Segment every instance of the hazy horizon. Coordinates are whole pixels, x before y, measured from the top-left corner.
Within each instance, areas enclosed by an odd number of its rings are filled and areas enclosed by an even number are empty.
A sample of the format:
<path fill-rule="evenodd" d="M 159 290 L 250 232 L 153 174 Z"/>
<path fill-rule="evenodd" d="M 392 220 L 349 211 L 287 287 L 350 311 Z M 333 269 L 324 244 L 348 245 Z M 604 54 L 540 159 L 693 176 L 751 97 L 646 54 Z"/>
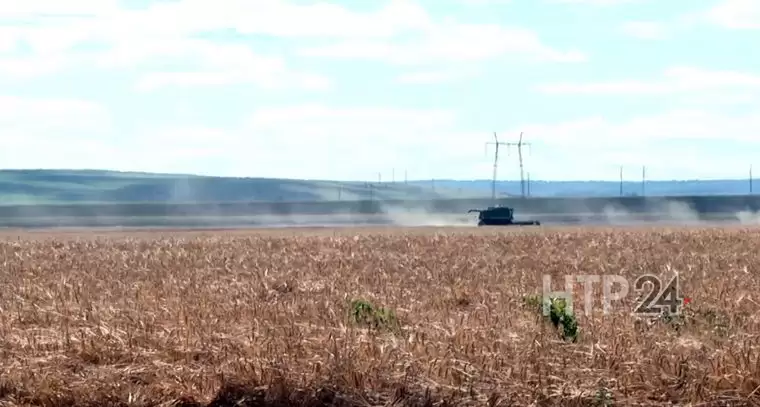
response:
<path fill-rule="evenodd" d="M 367 182 L 371 183 L 378 182 L 377 178 L 364 180 L 356 179 L 341 180 L 335 179 L 309 178 L 263 177 L 253 175 L 249 176 L 228 176 L 211 174 L 191 173 L 154 172 L 146 171 L 133 171 L 102 168 L 1 168 L 0 172 L 92 172 L 159 176 L 174 177 L 196 177 L 219 178 L 252 179 L 284 180 L 318 182 L 364 183 Z M 429 178 L 425 179 L 419 178 L 396 178 L 394 182 L 391 178 L 382 178 L 380 182 L 387 183 L 392 182 L 401 183 L 405 182 L 417 183 L 434 181 L 479 182 L 493 182 L 492 178 Z M 684 179 L 654 179 L 646 178 L 645 182 L 725 182 L 750 181 L 749 175 L 748 177 L 726 178 Z M 620 183 L 620 179 L 532 179 L 525 179 L 525 182 L 536 183 L 590 182 Z M 520 179 L 497 179 L 496 183 L 504 183 L 521 182 Z M 641 183 L 643 179 L 628 179 L 624 178 L 622 183 Z"/>

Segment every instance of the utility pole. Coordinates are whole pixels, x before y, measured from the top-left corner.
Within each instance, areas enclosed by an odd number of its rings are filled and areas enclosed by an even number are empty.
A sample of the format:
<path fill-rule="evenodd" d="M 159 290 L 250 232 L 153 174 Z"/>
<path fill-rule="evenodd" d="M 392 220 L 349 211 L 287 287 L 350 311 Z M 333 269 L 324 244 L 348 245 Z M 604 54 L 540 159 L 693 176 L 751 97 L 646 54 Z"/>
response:
<path fill-rule="evenodd" d="M 499 146 L 502 144 L 498 142 L 498 137 L 495 131 L 493 134 L 494 139 L 494 143 L 486 143 L 485 147 L 487 155 L 488 145 L 492 144 L 495 145 L 494 161 L 493 165 L 492 186 L 491 197 L 493 204 L 495 204 L 496 196 L 496 186 L 497 172 L 498 162 Z"/>
<path fill-rule="evenodd" d="M 405 185 L 408 184 L 407 170 L 405 170 L 404 173 L 404 181 Z"/>
<path fill-rule="evenodd" d="M 619 194 L 622 198 L 623 194 L 623 166 L 620 166 L 619 173 Z"/>
<path fill-rule="evenodd" d="M 646 191 L 645 187 L 646 183 L 646 166 L 642 166 L 642 196 L 644 196 L 646 195 Z"/>
<path fill-rule="evenodd" d="M 527 196 L 531 196 L 530 187 L 531 183 L 530 182 L 531 178 L 530 177 L 530 172 L 528 172 L 527 175 Z"/>
<path fill-rule="evenodd" d="M 515 146 L 518 148 L 518 152 L 520 171 L 521 191 L 521 195 L 523 198 L 526 196 L 525 183 L 522 149 L 523 146 L 530 146 L 530 143 L 523 143 L 523 132 L 520 133 L 519 140 L 517 143 L 511 142 L 499 142 L 496 132 L 493 133 L 495 142 L 486 143 L 486 152 L 488 145 L 495 145 L 495 149 L 493 169 L 492 192 L 492 200 L 496 200 L 496 184 L 498 163 L 499 145 L 507 146 L 508 150 L 510 146 Z"/>
<path fill-rule="evenodd" d="M 521 132 L 519 137 L 519 141 L 517 145 L 518 149 L 519 163 L 520 168 L 521 184 L 521 193 L 524 199 L 525 195 L 525 185 L 524 172 L 522 152 L 523 141 L 523 132 Z"/>

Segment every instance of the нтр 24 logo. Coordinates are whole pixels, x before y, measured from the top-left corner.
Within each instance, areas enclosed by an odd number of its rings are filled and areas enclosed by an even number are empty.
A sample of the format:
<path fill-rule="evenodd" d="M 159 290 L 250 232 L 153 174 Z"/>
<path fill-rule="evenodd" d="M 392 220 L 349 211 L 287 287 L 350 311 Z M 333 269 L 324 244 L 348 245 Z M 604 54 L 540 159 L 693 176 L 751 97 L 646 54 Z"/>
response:
<path fill-rule="evenodd" d="M 680 296 L 680 287 L 677 273 L 664 287 L 659 277 L 654 275 L 643 275 L 637 278 L 634 283 L 634 290 L 640 293 L 646 293 L 646 283 L 651 284 L 651 291 L 648 292 L 634 309 L 634 314 L 646 316 L 655 316 L 664 314 L 671 315 L 679 315 L 683 306 L 689 303 L 691 299 Z"/>

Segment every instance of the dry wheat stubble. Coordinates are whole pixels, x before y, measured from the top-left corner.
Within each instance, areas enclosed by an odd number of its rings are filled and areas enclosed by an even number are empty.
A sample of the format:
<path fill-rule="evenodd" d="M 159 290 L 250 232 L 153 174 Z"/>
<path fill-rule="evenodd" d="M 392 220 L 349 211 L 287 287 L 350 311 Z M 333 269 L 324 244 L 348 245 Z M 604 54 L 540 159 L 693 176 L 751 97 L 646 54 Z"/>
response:
<path fill-rule="evenodd" d="M 411 393 L 428 388 L 458 404 L 486 404 L 492 394 L 502 395 L 502 402 L 591 405 L 607 390 L 618 404 L 757 399 L 760 376 L 757 273 L 759 232 L 748 229 L 630 229 L 482 230 L 447 231 L 430 229 L 313 231 L 303 236 L 293 231 L 141 235 L 115 234 L 86 239 L 76 235 L 24 236 L 0 244 L 0 284 L 0 400 L 10 404 L 80 405 L 89 403 L 151 405 L 187 397 L 207 403 L 226 380 L 241 380 L 259 384 L 286 382 L 293 388 L 309 389 L 332 384 L 358 401 L 362 397 L 383 401 L 404 387 Z M 668 266 L 680 271 L 682 290 L 692 299 L 683 326 L 671 324 L 642 325 L 626 314 L 579 316 L 581 334 L 577 343 L 563 343 L 536 311 L 525 307 L 523 296 L 541 293 L 541 274 L 620 274 L 663 273 Z M 395 311 L 402 324 L 401 334 L 354 328 L 347 320 L 349 299 L 362 298 Z M 623 313 L 631 310 L 629 303 L 618 305 Z"/>

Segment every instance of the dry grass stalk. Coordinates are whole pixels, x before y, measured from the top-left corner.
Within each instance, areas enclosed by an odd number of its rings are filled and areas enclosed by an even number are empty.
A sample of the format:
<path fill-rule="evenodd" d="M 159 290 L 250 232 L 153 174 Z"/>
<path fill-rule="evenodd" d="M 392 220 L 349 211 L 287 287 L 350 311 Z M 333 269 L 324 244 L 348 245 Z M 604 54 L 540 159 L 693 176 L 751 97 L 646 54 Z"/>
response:
<path fill-rule="evenodd" d="M 735 406 L 760 404 L 760 324 L 758 320 L 759 233 L 753 230 L 689 229 L 502 231 L 459 231 L 313 233 L 309 236 L 275 234 L 187 235 L 76 239 L 69 237 L 10 239 L 0 244 L 0 405 L 75 406 L 233 405 L 248 396 L 243 405 L 423 405 L 436 401 L 456 405 L 656 405 L 673 402 L 683 405 L 723 401 Z M 581 333 L 576 343 L 564 342 L 522 298 L 541 292 L 541 274 L 550 273 L 560 282 L 563 274 L 662 274 L 668 267 L 680 271 L 682 291 L 692 299 L 682 325 L 663 323 L 644 325 L 630 316 L 632 294 L 615 315 L 577 316 Z M 395 312 L 400 329 L 354 326 L 349 317 L 352 299 L 362 299 Z"/>

